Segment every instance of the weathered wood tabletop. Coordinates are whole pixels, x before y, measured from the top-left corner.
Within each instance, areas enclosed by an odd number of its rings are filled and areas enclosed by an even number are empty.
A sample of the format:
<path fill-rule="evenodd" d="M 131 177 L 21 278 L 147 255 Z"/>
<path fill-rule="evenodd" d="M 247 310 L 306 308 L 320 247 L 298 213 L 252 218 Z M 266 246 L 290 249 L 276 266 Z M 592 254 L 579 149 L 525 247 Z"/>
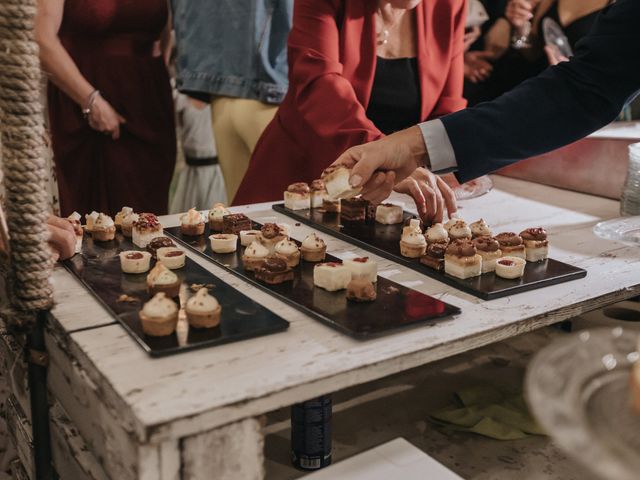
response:
<path fill-rule="evenodd" d="M 374 255 L 382 275 L 462 308 L 462 314 L 428 327 L 416 328 L 361 343 L 312 319 L 193 254 L 188 254 L 196 261 L 291 322 L 288 332 L 159 359 L 151 359 L 69 273 L 58 267 L 54 275 L 57 305 L 53 311 L 49 338 L 52 360 L 50 386 L 111 478 L 189 479 L 204 478 L 205 472 L 220 471 L 219 478 L 261 478 L 262 466 L 262 441 L 260 415 L 280 407 L 405 370 L 566 319 L 589 310 L 640 294 L 640 249 L 595 237 L 591 230 L 597 222 L 618 216 L 618 202 L 502 177 L 493 177 L 495 188 L 485 196 L 462 203 L 461 216 L 470 222 L 482 217 L 497 231 L 518 231 L 531 226 L 545 226 L 549 233 L 552 257 L 588 270 L 587 278 L 493 301 L 483 301 Z M 294 222 L 271 211 L 267 205 L 238 208 L 257 221 L 271 216 L 288 223 Z M 322 235 L 327 240 L 328 251 L 340 257 L 359 251 L 347 243 Z M 293 225 L 292 236 L 302 240 L 312 229 Z M 177 225 L 177 215 L 163 218 L 164 226 Z"/>

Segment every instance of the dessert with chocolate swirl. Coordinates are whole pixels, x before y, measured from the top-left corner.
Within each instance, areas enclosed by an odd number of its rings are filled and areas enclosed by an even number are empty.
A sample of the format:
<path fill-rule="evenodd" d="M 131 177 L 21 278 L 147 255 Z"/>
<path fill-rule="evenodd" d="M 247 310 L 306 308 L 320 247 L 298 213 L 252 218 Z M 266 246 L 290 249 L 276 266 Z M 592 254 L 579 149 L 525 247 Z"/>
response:
<path fill-rule="evenodd" d="M 288 267 L 287 262 L 283 259 L 274 255 L 269 255 L 255 271 L 255 279 L 268 284 L 275 285 L 288 281 L 292 281 L 294 277 L 292 269 Z"/>
<path fill-rule="evenodd" d="M 222 231 L 226 234 L 230 234 L 239 235 L 240 232 L 244 230 L 250 230 L 252 225 L 251 226 L 251 221 L 246 215 L 239 213 L 241 214 L 231 214 L 223 216 L 223 224 Z"/>
<path fill-rule="evenodd" d="M 270 254 L 274 253 L 276 244 L 282 241 L 287 239 L 287 236 L 283 230 L 278 224 L 274 223 L 265 223 L 261 228 L 260 234 L 258 240 L 269 250 Z"/>
<path fill-rule="evenodd" d="M 547 233 L 545 229 L 541 227 L 534 228 L 529 228 L 521 232 L 520 235 L 524 242 L 526 260 L 530 262 L 537 262 L 542 261 L 548 258 L 548 244 Z"/>
<path fill-rule="evenodd" d="M 292 210 L 300 210 L 309 209 L 311 206 L 311 190 L 308 184 L 303 182 L 298 182 L 288 186 L 287 190 L 284 193 L 284 202 L 285 208 Z"/>
<path fill-rule="evenodd" d="M 464 239 L 459 239 L 451 242 L 447 248 L 445 255 L 445 273 L 461 279 L 465 279 L 478 276 L 482 273 L 482 257 L 478 254 L 475 246 L 470 240 Z"/>
<path fill-rule="evenodd" d="M 176 247 L 175 243 L 171 239 L 167 237 L 161 236 L 163 237 L 156 237 L 151 240 L 147 245 L 146 249 L 152 256 L 155 260 L 157 257 L 157 250 L 160 248 L 172 247 Z"/>
<path fill-rule="evenodd" d="M 519 257 L 526 260 L 525 248 L 522 237 L 512 232 L 505 232 L 499 234 L 494 237 L 499 242 L 502 252 L 504 256 L 510 256 Z"/>
<path fill-rule="evenodd" d="M 359 197 L 354 197 L 341 200 L 341 221 L 358 222 L 362 222 L 366 220 L 367 216 L 367 209 L 369 205 L 368 201 Z"/>
<path fill-rule="evenodd" d="M 496 261 L 503 256 L 500 246 L 498 241 L 489 236 L 481 236 L 473 239 L 473 244 L 476 248 L 477 252 L 482 258 L 482 273 L 492 272 L 495 271 L 496 265 Z"/>
<path fill-rule="evenodd" d="M 445 265 L 445 254 L 448 244 L 446 243 L 431 243 L 427 245 L 426 254 L 420 258 L 420 262 L 425 265 L 438 271 L 444 271 Z"/>

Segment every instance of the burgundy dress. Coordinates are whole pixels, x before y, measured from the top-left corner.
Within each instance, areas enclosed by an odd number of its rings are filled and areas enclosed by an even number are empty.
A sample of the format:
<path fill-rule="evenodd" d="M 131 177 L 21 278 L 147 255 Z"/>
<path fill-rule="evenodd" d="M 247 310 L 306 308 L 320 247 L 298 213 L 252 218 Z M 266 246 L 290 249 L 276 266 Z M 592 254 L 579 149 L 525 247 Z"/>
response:
<path fill-rule="evenodd" d="M 121 126 L 121 137 L 117 140 L 92 129 L 82 115 L 81 107 L 54 85 L 49 83 L 48 96 L 50 125 L 62 215 L 66 216 L 75 210 L 83 214 L 95 210 L 112 215 L 126 205 L 139 212 L 167 213 L 168 191 L 175 163 L 176 147 L 172 93 L 168 73 L 158 48 L 158 41 L 168 19 L 167 0 L 66 0 L 59 37 L 83 75 L 127 122 Z"/>

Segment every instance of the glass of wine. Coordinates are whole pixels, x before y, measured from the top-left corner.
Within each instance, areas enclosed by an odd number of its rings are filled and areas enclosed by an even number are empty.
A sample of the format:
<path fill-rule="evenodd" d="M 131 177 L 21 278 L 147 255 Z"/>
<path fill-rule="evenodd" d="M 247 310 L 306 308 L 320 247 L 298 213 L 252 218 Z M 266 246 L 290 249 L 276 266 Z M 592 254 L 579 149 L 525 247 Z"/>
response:
<path fill-rule="evenodd" d="M 532 40 L 531 36 L 532 28 L 532 23 L 529 19 L 520 27 L 515 27 L 512 34 L 511 41 L 511 47 L 516 50 L 524 49 L 532 47 Z M 539 2 L 539 0 L 529 0 L 534 9 Z"/>

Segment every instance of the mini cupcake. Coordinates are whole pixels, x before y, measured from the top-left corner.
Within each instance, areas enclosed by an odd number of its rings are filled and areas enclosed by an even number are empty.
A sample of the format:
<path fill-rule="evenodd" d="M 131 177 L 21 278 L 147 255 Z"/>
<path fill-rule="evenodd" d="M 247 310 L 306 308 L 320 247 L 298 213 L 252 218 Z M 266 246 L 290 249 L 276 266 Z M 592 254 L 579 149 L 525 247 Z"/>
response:
<path fill-rule="evenodd" d="M 264 261 L 269 255 L 269 250 L 260 243 L 260 242 L 256 241 L 246 248 L 242 257 L 244 269 L 247 271 L 255 271 Z"/>
<path fill-rule="evenodd" d="M 218 326 L 220 322 L 221 311 L 221 307 L 216 298 L 208 294 L 207 288 L 202 288 L 186 302 L 185 311 L 189 325 L 194 328 L 212 328 Z"/>
<path fill-rule="evenodd" d="M 120 226 L 122 234 L 126 237 L 130 238 L 132 235 L 133 224 L 138 220 L 139 216 L 133 212 L 125 213 L 122 217 Z"/>
<path fill-rule="evenodd" d="M 483 236 L 487 236 L 491 237 L 493 235 L 491 230 L 483 218 L 477 221 L 470 224 L 470 228 L 473 238 L 481 237 Z"/>
<path fill-rule="evenodd" d="M 179 296 L 179 293 L 181 282 L 177 275 L 166 267 L 161 262 L 157 262 L 155 266 L 148 275 L 146 281 L 149 294 L 154 295 L 161 292 L 166 294 L 170 298 L 175 298 Z"/>
<path fill-rule="evenodd" d="M 402 230 L 402 236 L 406 236 L 413 232 L 419 235 L 422 235 L 422 223 L 420 219 L 415 218 L 409 220 L 408 224 L 405 225 Z"/>
<path fill-rule="evenodd" d="M 428 244 L 441 243 L 445 243 L 445 244 L 449 242 L 449 235 L 447 231 L 444 227 L 442 223 L 436 223 L 426 230 L 425 237 Z"/>
<path fill-rule="evenodd" d="M 107 215 L 100 213 L 92 225 L 91 234 L 94 241 L 104 242 L 113 240 L 115 238 L 116 228 L 113 219 Z"/>
<path fill-rule="evenodd" d="M 133 209 L 125 206 L 121 210 L 121 211 L 116 214 L 114 218 L 114 222 L 116 227 L 117 232 L 122 230 L 122 220 L 126 217 L 124 216 L 130 215 L 133 213 Z"/>
<path fill-rule="evenodd" d="M 255 241 L 259 240 L 260 230 L 242 230 L 239 234 L 241 244 L 243 247 L 247 247 L 251 245 Z"/>
<path fill-rule="evenodd" d="M 238 236 L 234 234 L 214 234 L 209 237 L 211 248 L 214 253 L 223 254 L 236 252 L 237 248 Z"/>
<path fill-rule="evenodd" d="M 451 240 L 471 240 L 472 236 L 471 230 L 464 220 L 458 219 L 449 227 L 448 234 Z"/>
<path fill-rule="evenodd" d="M 405 227 L 406 233 L 403 233 L 400 242 L 400 247 L 401 255 L 408 258 L 419 258 L 425 255 L 427 243 L 425 238 L 421 231 L 406 230 L 410 227 Z"/>
<path fill-rule="evenodd" d="M 209 212 L 208 216 L 210 229 L 217 232 L 221 232 L 223 228 L 223 217 L 230 214 L 229 210 L 221 203 L 216 203 Z"/>
<path fill-rule="evenodd" d="M 163 228 L 158 219 L 157 216 L 151 213 L 142 213 L 138 215 L 138 219 L 133 223 L 132 232 L 132 240 L 135 245 L 141 248 L 145 248 L 151 240 L 157 237 L 162 236 Z"/>
<path fill-rule="evenodd" d="M 157 259 L 160 262 L 165 266 L 170 269 L 179 269 L 185 266 L 186 259 L 186 255 L 184 251 L 179 249 L 175 247 L 162 247 L 158 248 L 156 253 Z"/>
<path fill-rule="evenodd" d="M 326 250 L 327 248 L 325 242 L 314 233 L 310 233 L 302 243 L 300 249 L 301 255 L 303 260 L 309 262 L 320 262 L 324 261 L 326 254 Z"/>
<path fill-rule="evenodd" d="M 81 223 L 81 216 L 78 212 L 73 212 L 67 219 L 73 227 L 76 239 L 75 253 L 81 253 L 84 233 Z"/>
<path fill-rule="evenodd" d="M 275 249 L 275 254 L 286 261 L 288 266 L 292 268 L 296 267 L 300 261 L 301 254 L 298 247 L 296 243 L 288 239 L 284 239 L 276 244 Z"/>
<path fill-rule="evenodd" d="M 205 222 L 201 214 L 196 210 L 192 208 L 185 214 L 180 217 L 181 225 L 181 234 L 188 236 L 198 236 L 204 234 L 205 226 Z"/>
<path fill-rule="evenodd" d="M 119 254 L 122 272 L 130 274 L 138 274 L 147 272 L 150 267 L 151 254 L 149 252 L 133 251 L 124 251 Z"/>
<path fill-rule="evenodd" d="M 176 330 L 178 319 L 178 308 L 174 301 L 168 298 L 164 293 L 161 292 L 154 295 L 152 299 L 145 303 L 139 315 L 143 331 L 146 335 L 153 336 L 165 336 L 172 335 Z"/>

